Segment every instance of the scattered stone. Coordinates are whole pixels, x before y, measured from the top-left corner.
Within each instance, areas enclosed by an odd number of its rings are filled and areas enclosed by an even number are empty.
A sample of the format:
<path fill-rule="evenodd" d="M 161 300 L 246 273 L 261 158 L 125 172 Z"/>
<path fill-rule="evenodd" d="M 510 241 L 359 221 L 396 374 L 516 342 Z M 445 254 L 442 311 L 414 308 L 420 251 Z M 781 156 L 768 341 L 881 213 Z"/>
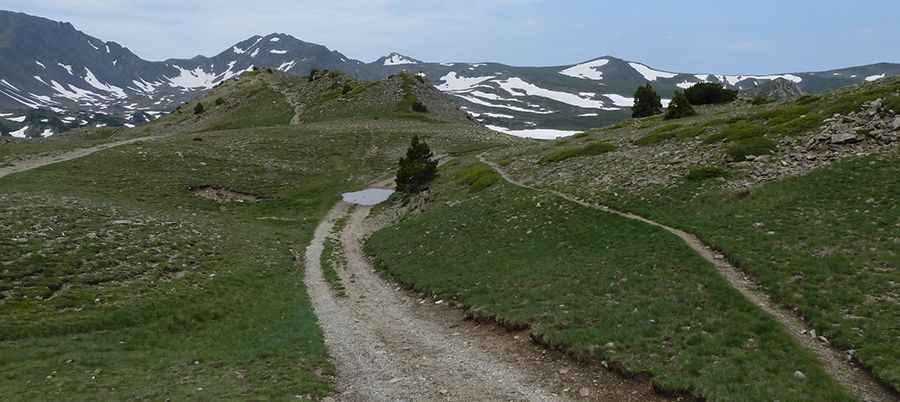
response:
<path fill-rule="evenodd" d="M 585 387 L 581 387 L 579 390 L 579 395 L 582 397 L 589 397 L 591 394 L 591 392 L 589 388 Z"/>
<path fill-rule="evenodd" d="M 895 131 L 900 130 L 900 116 L 897 116 L 892 123 L 892 129 Z"/>
<path fill-rule="evenodd" d="M 831 136 L 829 140 L 831 144 L 847 144 L 859 142 L 859 138 L 855 134 L 845 133 L 835 134 Z"/>
<path fill-rule="evenodd" d="M 794 377 L 798 379 L 799 380 L 804 380 L 806 379 L 806 375 L 802 372 L 798 370 L 794 372 Z"/>

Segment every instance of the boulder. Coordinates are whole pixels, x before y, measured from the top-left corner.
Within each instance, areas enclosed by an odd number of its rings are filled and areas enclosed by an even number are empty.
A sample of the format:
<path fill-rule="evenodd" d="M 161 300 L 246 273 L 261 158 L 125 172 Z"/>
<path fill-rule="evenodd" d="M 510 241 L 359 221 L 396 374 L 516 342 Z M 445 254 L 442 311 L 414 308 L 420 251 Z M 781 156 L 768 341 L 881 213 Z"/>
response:
<path fill-rule="evenodd" d="M 900 116 L 897 116 L 892 123 L 892 129 L 896 131 L 899 130 L 900 130 Z"/>
<path fill-rule="evenodd" d="M 840 133 L 838 134 L 831 135 L 829 140 L 831 144 L 838 144 L 838 145 L 854 143 L 859 142 L 859 138 L 855 134 L 845 133 Z"/>

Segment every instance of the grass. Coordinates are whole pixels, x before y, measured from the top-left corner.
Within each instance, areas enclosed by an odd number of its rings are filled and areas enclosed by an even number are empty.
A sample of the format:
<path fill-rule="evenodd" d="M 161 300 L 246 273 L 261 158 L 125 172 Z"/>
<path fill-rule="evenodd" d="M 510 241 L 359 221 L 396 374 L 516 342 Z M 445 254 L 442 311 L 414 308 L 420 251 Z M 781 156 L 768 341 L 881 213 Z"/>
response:
<path fill-rule="evenodd" d="M 852 399 L 823 372 L 809 352 L 794 344 L 778 324 L 742 298 L 711 267 L 676 238 L 660 229 L 575 204 L 554 196 L 512 186 L 503 181 L 470 197 L 462 194 L 463 184 L 451 179 L 461 172 L 484 169 L 475 164 L 444 165 L 446 170 L 435 185 L 435 207 L 374 234 L 365 246 L 381 271 L 419 291 L 463 303 L 476 314 L 492 318 L 511 328 L 527 327 L 542 341 L 593 361 L 604 360 L 626 372 L 649 374 L 659 389 L 674 392 L 687 392 L 713 400 L 746 401 L 768 400 L 815 401 L 821 400 L 838 401 Z M 793 373 L 800 370 L 808 377 L 799 381 Z"/>
<path fill-rule="evenodd" d="M 476 164 L 455 172 L 453 175 L 454 181 L 459 184 L 467 186 L 468 192 L 473 193 L 478 192 L 494 185 L 503 180 L 494 170 L 487 166 L 482 164 Z"/>
<path fill-rule="evenodd" d="M 585 145 L 574 146 L 552 151 L 541 158 L 541 163 L 552 163 L 561 161 L 572 158 L 588 156 L 598 155 L 614 151 L 616 148 L 614 145 L 600 141 L 592 141 Z"/>
<path fill-rule="evenodd" d="M 744 161 L 750 156 L 758 156 L 771 154 L 777 145 L 772 141 L 764 137 L 752 137 L 754 138 L 741 139 L 727 145 L 726 148 L 726 154 L 736 161 Z"/>
<path fill-rule="evenodd" d="M 60 153 L 80 148 L 87 148 L 124 138 L 119 138 L 119 134 L 123 133 L 124 129 L 110 128 L 93 128 L 69 132 L 64 135 L 59 135 L 43 139 L 21 140 L 14 140 L 0 145 L 0 164 L 20 158 L 29 158 L 41 155 Z"/>
<path fill-rule="evenodd" d="M 341 242 L 340 237 L 346 225 L 347 218 L 346 216 L 337 220 L 331 233 L 326 240 L 321 258 L 321 266 L 324 278 L 336 295 L 340 297 L 346 296 L 346 289 L 337 270 L 346 264 Z"/>
<path fill-rule="evenodd" d="M 782 304 L 797 310 L 813 325 L 819 335 L 823 335 L 840 348 L 855 351 L 855 356 L 879 378 L 896 389 L 900 389 L 900 328 L 896 325 L 900 320 L 900 247 L 897 242 L 897 223 L 900 217 L 896 195 L 900 193 L 900 154 L 849 159 L 801 177 L 795 177 L 758 187 L 740 196 L 695 182 L 686 182 L 666 190 L 617 198 L 608 197 L 607 202 L 697 234 L 710 244 L 724 251 L 736 265 L 753 275 L 762 285 L 764 290 Z"/>
<path fill-rule="evenodd" d="M 257 81 L 253 89 L 240 93 L 237 107 L 229 109 L 222 113 L 220 117 L 207 127 L 206 131 L 276 126 L 281 126 L 289 124 L 294 114 L 294 109 L 282 96 L 274 91 L 262 81 Z"/>
<path fill-rule="evenodd" d="M 339 194 L 389 173 L 414 132 L 426 138 L 435 149 L 451 151 L 491 141 L 457 133 L 464 128 L 384 121 L 360 134 L 345 122 L 315 124 L 318 129 L 289 127 L 237 129 L 171 137 L 157 142 L 118 147 L 83 158 L 3 178 L 0 187 L 0 263 L 5 267 L 0 318 L 0 388 L 10 400 L 254 400 L 319 399 L 332 391 L 332 368 L 292 250 L 302 250 L 311 238 L 315 226 L 339 198 Z M 259 195 L 264 201 L 224 205 L 195 196 L 187 189 L 208 185 Z"/>

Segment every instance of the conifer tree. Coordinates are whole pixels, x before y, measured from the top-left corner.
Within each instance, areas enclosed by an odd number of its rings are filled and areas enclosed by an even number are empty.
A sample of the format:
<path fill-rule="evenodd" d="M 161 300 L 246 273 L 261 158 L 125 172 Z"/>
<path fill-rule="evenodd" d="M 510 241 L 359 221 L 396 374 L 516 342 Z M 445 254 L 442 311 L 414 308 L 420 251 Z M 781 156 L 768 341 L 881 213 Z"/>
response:
<path fill-rule="evenodd" d="M 634 95 L 633 118 L 640 118 L 652 116 L 662 112 L 662 106 L 660 97 L 648 82 L 646 85 L 638 87 Z"/>
<path fill-rule="evenodd" d="M 437 177 L 437 161 L 433 159 L 433 154 L 428 145 L 424 142 L 419 140 L 418 136 L 414 136 L 408 149 L 405 157 L 400 159 L 396 177 L 397 191 L 409 195 L 418 193 L 427 189 L 432 181 Z"/>
<path fill-rule="evenodd" d="M 665 118 L 666 120 L 682 118 L 692 116 L 697 114 L 685 94 L 681 91 L 677 91 L 666 112 Z"/>

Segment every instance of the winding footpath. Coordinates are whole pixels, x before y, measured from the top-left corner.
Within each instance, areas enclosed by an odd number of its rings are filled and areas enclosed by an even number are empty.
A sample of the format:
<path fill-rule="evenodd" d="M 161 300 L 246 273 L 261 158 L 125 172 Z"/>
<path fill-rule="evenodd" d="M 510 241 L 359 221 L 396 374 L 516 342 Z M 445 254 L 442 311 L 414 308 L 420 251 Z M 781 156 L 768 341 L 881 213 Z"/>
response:
<path fill-rule="evenodd" d="M 724 257 L 702 242 L 698 237 L 686 232 L 631 213 L 616 210 L 604 205 L 591 204 L 559 191 L 537 188 L 515 179 L 495 163 L 486 159 L 483 154 L 478 156 L 479 160 L 493 169 L 506 181 L 517 186 L 535 191 L 550 193 L 585 207 L 596 209 L 661 228 L 677 236 L 696 253 L 714 266 L 723 277 L 748 300 L 781 323 L 789 334 L 801 345 L 814 352 L 830 375 L 854 394 L 859 399 L 866 402 L 894 402 L 900 400 L 900 395 L 874 378 L 870 373 L 848 358 L 845 352 L 839 350 L 814 337 L 807 335 L 811 333 L 812 328 L 794 314 L 773 302 L 765 293 L 760 290 L 758 285 L 740 270 L 728 262 Z"/>
<path fill-rule="evenodd" d="M 510 333 L 493 325 L 482 325 L 466 318 L 461 309 L 448 306 L 445 302 L 418 298 L 381 278 L 363 255 L 361 239 L 374 230 L 367 218 L 371 208 L 339 202 L 318 227 L 305 255 L 305 282 L 325 336 L 325 340 L 338 372 L 337 393 L 327 400 L 354 401 L 545 401 L 593 400 L 612 401 L 656 401 L 665 399 L 655 394 L 648 383 L 624 379 L 600 367 L 589 367 L 575 363 L 562 354 L 548 351 L 530 342 L 527 332 Z M 340 238 L 346 262 L 338 271 L 346 290 L 346 297 L 336 296 L 323 277 L 320 263 L 325 241 L 340 218 L 349 218 Z"/>
<path fill-rule="evenodd" d="M 82 148 L 55 155 L 45 156 L 18 161 L 11 165 L 6 167 L 0 166 L 0 178 L 10 175 L 54 164 L 81 158 L 88 156 L 100 151 L 109 149 L 120 146 L 148 140 L 162 138 L 159 136 L 145 136 L 131 139 L 107 143 L 88 148 Z"/>

